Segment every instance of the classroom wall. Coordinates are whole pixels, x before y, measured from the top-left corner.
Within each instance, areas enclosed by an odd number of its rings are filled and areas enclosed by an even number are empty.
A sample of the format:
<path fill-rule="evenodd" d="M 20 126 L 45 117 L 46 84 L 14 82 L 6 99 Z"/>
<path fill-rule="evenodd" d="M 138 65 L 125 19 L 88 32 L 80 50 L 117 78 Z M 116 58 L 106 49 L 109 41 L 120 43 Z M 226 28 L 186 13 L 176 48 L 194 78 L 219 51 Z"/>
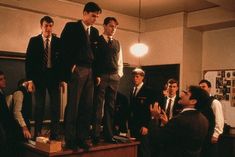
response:
<path fill-rule="evenodd" d="M 1 22 L 0 29 L 1 33 L 0 40 L 0 51 L 5 51 L 25 53 L 30 37 L 40 34 L 40 25 L 39 21 L 44 15 L 48 15 L 52 16 L 55 22 L 54 33 L 60 36 L 62 30 L 66 22 L 70 21 L 74 21 L 78 19 L 82 18 L 82 13 L 84 5 L 82 5 L 75 3 L 63 1 L 53 0 L 48 1 L 46 0 L 34 1 L 36 0 L 20 0 L 22 1 L 14 0 L 9 1 L 5 0 L 0 0 L 0 16 Z M 101 34 L 103 31 L 102 25 L 104 17 L 111 16 L 117 17 L 120 24 L 116 34 L 116 38 L 119 39 L 122 44 L 123 50 L 124 55 L 125 53 L 124 62 L 132 64 L 136 64 L 137 58 L 133 58 L 130 53 L 129 48 L 137 39 L 138 33 L 138 18 L 125 15 L 105 10 L 103 12 L 98 19 L 95 25 L 99 30 Z"/>
<path fill-rule="evenodd" d="M 185 28 L 184 27 L 183 40 L 184 38 L 183 45 L 183 56 L 181 70 L 181 74 L 182 78 L 181 82 L 181 86 L 184 90 L 187 86 L 194 84 L 192 85 L 198 85 L 198 83 L 201 79 L 202 77 L 201 73 L 202 61 L 202 32 L 196 30 Z"/>
<path fill-rule="evenodd" d="M 203 47 L 202 66 L 202 71 L 207 70 L 218 70 L 235 69 L 235 27 L 230 27 L 232 28 L 229 28 L 217 30 L 205 32 L 203 34 Z M 235 107 L 232 107 L 231 104 L 225 101 L 222 101 L 224 114 L 225 118 L 225 122 L 226 122 L 234 127 L 235 127 L 235 123 L 234 122 L 235 120 L 234 115 L 235 111 Z"/>
<path fill-rule="evenodd" d="M 221 30 L 208 31 L 203 33 L 203 47 L 202 66 L 202 71 L 205 70 L 227 69 L 235 69 L 235 27 L 229 27 L 231 28 L 219 29 Z"/>

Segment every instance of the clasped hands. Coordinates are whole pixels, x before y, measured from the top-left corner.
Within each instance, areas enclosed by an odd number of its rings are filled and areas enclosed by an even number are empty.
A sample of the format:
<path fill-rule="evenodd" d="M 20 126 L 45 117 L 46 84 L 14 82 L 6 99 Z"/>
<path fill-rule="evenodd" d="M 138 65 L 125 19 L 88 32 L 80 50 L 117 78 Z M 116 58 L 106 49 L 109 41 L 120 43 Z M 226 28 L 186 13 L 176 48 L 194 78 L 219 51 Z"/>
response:
<path fill-rule="evenodd" d="M 159 102 L 156 102 L 152 105 L 150 105 L 150 111 L 152 119 L 160 119 L 162 124 L 164 125 L 168 122 L 168 118 L 164 110 L 162 109 L 161 108 L 158 103 Z"/>

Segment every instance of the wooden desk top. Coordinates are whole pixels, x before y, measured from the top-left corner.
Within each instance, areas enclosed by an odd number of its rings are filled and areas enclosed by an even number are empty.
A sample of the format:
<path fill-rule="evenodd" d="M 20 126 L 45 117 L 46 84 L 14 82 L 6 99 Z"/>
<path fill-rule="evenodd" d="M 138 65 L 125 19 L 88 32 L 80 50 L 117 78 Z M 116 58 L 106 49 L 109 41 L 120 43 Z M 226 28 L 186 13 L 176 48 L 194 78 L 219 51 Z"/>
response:
<path fill-rule="evenodd" d="M 84 151 L 83 149 L 76 150 L 64 149 L 62 151 L 50 153 L 48 152 L 42 151 L 35 147 L 36 146 L 28 143 L 24 143 L 25 148 L 39 154 L 47 156 L 59 156 L 73 154 L 80 154 L 85 153 L 88 151 Z M 138 141 L 131 141 L 131 143 L 120 143 L 116 144 L 102 143 L 91 147 L 88 152 L 90 152 L 99 151 L 103 150 L 119 148 L 126 147 L 130 147 L 135 146 L 141 143 Z"/>

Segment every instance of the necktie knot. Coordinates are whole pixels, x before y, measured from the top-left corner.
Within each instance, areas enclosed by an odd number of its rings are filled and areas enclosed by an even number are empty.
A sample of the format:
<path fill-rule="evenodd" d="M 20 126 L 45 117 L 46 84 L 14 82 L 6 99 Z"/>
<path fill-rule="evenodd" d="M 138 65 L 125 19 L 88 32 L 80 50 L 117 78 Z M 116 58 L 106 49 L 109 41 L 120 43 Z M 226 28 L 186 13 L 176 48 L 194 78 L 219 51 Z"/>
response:
<path fill-rule="evenodd" d="M 86 30 L 86 34 L 88 42 L 90 41 L 90 28 L 87 28 Z"/>
<path fill-rule="evenodd" d="M 45 50 L 43 61 L 43 66 L 46 67 L 47 67 L 48 60 L 49 46 L 49 38 L 46 38 L 45 43 L 46 41 Z"/>
<path fill-rule="evenodd" d="M 46 38 L 45 42 L 46 44 L 45 45 L 45 49 L 47 49 L 48 51 L 49 45 L 49 38 Z"/>
<path fill-rule="evenodd" d="M 89 28 L 87 28 L 86 31 L 86 32 L 89 37 L 90 33 Z"/>
<path fill-rule="evenodd" d="M 112 39 L 109 35 L 108 38 L 108 45 L 112 45 Z"/>
<path fill-rule="evenodd" d="M 133 96 L 135 97 L 137 93 L 137 87 L 134 87 Z"/>

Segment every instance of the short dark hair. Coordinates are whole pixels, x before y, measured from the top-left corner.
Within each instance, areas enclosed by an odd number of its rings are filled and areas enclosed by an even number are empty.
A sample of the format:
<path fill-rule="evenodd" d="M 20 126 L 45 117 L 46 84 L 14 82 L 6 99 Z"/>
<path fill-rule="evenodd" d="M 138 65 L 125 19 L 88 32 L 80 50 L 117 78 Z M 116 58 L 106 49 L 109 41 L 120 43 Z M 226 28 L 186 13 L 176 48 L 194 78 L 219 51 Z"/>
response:
<path fill-rule="evenodd" d="M 173 78 L 169 79 L 167 82 L 167 84 L 171 84 L 176 83 L 178 87 L 179 85 L 179 84 L 177 80 Z"/>
<path fill-rule="evenodd" d="M 99 5 L 93 2 L 90 2 L 86 3 L 86 4 L 83 11 L 84 13 L 85 11 L 89 13 L 90 12 L 97 12 L 101 14 L 102 12 L 102 10 L 99 6 Z"/>
<path fill-rule="evenodd" d="M 111 22 L 109 21 L 113 21 L 117 24 L 115 25 L 119 25 L 119 24 L 116 18 L 114 17 L 106 17 L 104 20 L 103 24 L 106 25 L 107 25 Z"/>
<path fill-rule="evenodd" d="M 206 83 L 209 88 L 211 88 L 211 82 L 205 79 L 202 79 L 199 83 L 199 85 L 203 83 Z"/>
<path fill-rule="evenodd" d="M 201 86 L 195 86 L 191 85 L 190 87 L 189 85 L 189 91 L 191 94 L 190 100 L 191 99 L 196 99 L 197 101 L 196 105 L 195 106 L 196 109 L 200 110 L 206 106 L 208 105 L 210 98 L 209 94 L 203 89 L 199 87 Z"/>
<path fill-rule="evenodd" d="M 163 90 L 167 90 L 167 86 L 168 88 L 167 84 L 164 84 L 163 89 Z"/>
<path fill-rule="evenodd" d="M 41 18 L 40 23 L 42 25 L 44 21 L 48 23 L 53 23 L 54 25 L 54 23 L 53 19 L 49 16 L 43 16 L 45 17 Z"/>

